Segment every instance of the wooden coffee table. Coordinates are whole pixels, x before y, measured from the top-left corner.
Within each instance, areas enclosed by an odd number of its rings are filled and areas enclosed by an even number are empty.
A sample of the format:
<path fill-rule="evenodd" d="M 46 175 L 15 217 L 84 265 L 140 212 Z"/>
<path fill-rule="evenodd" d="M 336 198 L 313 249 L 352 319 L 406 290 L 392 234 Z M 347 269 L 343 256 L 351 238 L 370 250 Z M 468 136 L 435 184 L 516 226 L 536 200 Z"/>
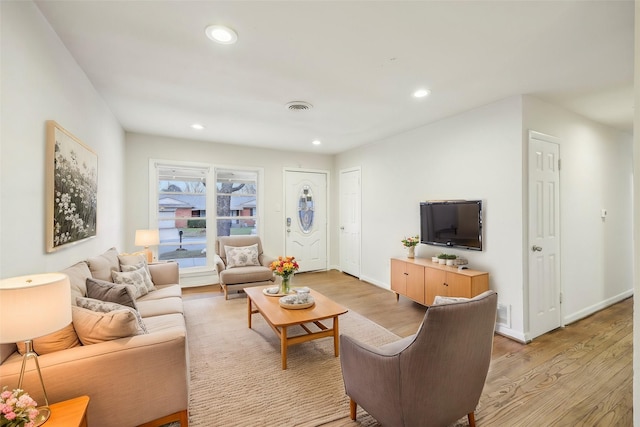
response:
<path fill-rule="evenodd" d="M 270 287 L 269 286 L 253 287 L 243 289 L 247 295 L 248 311 L 248 328 L 252 327 L 252 315 L 259 312 L 280 339 L 281 345 L 282 369 L 287 369 L 287 350 L 288 346 L 317 339 L 333 336 L 335 357 L 339 357 L 339 325 L 338 316 L 347 312 L 347 309 L 321 294 L 311 289 L 310 293 L 316 302 L 314 306 L 304 309 L 284 309 L 279 304 L 279 297 L 268 296 L 263 293 L 263 289 Z M 287 328 L 297 325 L 301 326 L 306 333 L 289 338 Z M 314 323 L 321 331 L 312 331 L 306 324 Z M 324 325 L 321 320 L 333 319 L 331 328 Z"/>

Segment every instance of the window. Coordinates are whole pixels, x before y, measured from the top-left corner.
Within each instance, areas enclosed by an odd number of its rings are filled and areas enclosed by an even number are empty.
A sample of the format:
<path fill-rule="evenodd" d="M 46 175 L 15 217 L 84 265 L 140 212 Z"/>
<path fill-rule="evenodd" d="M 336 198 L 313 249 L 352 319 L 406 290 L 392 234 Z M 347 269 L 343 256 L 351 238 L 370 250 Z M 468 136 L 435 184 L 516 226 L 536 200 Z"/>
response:
<path fill-rule="evenodd" d="M 264 172 L 260 168 L 220 167 L 202 163 L 168 161 L 151 159 L 149 172 L 150 198 L 149 228 L 158 228 L 160 233 L 160 243 L 157 249 L 157 260 L 176 260 L 179 264 L 182 284 L 187 286 L 208 283 L 215 279 L 215 240 L 217 236 L 251 234 L 258 234 L 262 208 L 260 202 L 262 191 L 259 187 Z M 215 187 L 208 184 L 215 182 Z"/>
<path fill-rule="evenodd" d="M 207 178 L 210 168 L 181 165 L 156 164 L 157 190 L 157 222 L 160 234 L 160 243 L 158 247 L 158 260 L 174 260 L 178 262 L 181 269 L 207 267 L 207 261 Z"/>
<path fill-rule="evenodd" d="M 216 230 L 218 236 L 258 234 L 258 172 L 254 170 L 216 169 L 216 203 L 217 207 Z"/>

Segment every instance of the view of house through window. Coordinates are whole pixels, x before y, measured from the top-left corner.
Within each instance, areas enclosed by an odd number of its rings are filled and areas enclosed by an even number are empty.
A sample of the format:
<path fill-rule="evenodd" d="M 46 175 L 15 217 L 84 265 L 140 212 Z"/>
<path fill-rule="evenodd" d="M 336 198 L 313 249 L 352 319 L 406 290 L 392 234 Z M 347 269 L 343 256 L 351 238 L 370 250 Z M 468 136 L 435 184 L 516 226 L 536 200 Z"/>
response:
<path fill-rule="evenodd" d="M 214 259 L 214 239 L 218 236 L 243 235 L 258 234 L 258 211 L 257 207 L 259 171 L 254 169 L 235 169 L 210 167 L 205 164 L 186 164 L 154 161 L 155 178 L 150 181 L 157 183 L 152 191 L 157 191 L 157 212 L 151 212 L 151 224 L 157 223 L 160 236 L 158 260 L 174 260 L 178 262 L 181 270 L 190 269 L 194 272 L 204 269 L 213 269 Z M 215 178 L 215 187 L 207 185 Z M 211 228 L 207 233 L 207 222 Z"/>
<path fill-rule="evenodd" d="M 244 235 L 257 234 L 257 193 L 258 173 L 254 171 L 238 170 L 216 169 L 216 195 L 217 215 L 216 220 L 217 236 Z"/>
<path fill-rule="evenodd" d="M 206 226 L 207 204 L 207 180 L 208 168 L 163 166 L 159 165 L 157 169 L 158 185 L 158 225 L 160 236 L 160 243 L 158 249 L 158 260 L 176 260 L 182 268 L 203 267 L 207 265 L 207 230 Z"/>

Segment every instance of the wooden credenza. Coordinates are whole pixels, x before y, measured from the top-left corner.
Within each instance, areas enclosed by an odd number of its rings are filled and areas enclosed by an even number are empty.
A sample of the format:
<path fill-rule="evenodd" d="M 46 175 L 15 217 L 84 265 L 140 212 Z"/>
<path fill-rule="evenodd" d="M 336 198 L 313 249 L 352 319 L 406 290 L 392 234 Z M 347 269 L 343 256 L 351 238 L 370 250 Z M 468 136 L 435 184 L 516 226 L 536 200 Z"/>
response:
<path fill-rule="evenodd" d="M 446 266 L 434 263 L 429 259 L 418 258 L 407 259 L 391 258 L 391 289 L 396 293 L 396 297 L 403 295 L 423 305 L 431 305 L 436 295 L 445 296 L 470 298 L 490 289 L 489 288 L 489 276 L 487 272 L 468 269 L 458 270 L 457 266 Z"/>

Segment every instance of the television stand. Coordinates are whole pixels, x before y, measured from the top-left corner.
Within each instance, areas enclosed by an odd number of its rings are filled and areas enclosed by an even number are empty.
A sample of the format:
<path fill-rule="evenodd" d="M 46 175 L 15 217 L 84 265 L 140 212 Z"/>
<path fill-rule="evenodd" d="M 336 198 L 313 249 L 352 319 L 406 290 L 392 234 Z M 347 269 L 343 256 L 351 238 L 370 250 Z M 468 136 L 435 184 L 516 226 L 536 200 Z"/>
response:
<path fill-rule="evenodd" d="M 395 293 L 398 301 L 401 294 L 423 305 L 432 305 L 435 296 L 461 297 L 471 298 L 489 290 L 489 274 L 486 272 L 468 269 L 458 270 L 457 266 L 447 266 L 434 263 L 429 259 L 419 258 L 409 259 L 391 258 L 391 290 Z"/>

